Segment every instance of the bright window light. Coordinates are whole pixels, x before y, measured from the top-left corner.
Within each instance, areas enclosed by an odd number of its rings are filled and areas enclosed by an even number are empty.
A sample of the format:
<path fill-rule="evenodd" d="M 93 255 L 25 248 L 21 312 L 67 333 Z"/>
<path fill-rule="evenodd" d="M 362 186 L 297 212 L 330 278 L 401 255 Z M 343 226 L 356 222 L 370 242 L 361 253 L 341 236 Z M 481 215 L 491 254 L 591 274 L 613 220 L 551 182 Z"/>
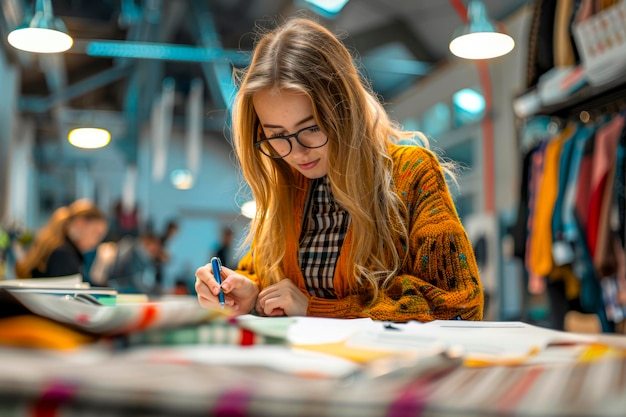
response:
<path fill-rule="evenodd" d="M 484 111 L 485 107 L 485 100 L 482 94 L 474 90 L 469 88 L 464 89 L 460 90 L 454 94 L 453 99 L 454 104 L 459 108 L 469 113 L 474 114 L 478 114 Z"/>

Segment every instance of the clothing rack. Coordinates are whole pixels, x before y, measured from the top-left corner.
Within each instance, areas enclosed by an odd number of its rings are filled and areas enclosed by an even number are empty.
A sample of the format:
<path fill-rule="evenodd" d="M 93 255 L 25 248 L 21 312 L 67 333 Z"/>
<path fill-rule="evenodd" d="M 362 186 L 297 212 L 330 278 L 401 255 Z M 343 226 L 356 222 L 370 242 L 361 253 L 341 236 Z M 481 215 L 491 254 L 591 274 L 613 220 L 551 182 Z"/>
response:
<path fill-rule="evenodd" d="M 574 117 L 579 118 L 586 112 L 589 114 L 602 113 L 611 113 L 616 112 L 626 107 L 626 79 L 621 78 L 601 86 L 594 86 L 588 85 L 575 92 L 571 95 L 563 102 L 551 105 L 543 106 L 536 112 L 536 115 L 552 116 L 566 119 Z"/>
<path fill-rule="evenodd" d="M 626 81 L 623 77 L 614 81 L 598 86 L 586 85 L 559 103 L 541 106 L 530 115 L 518 118 L 517 122 L 520 129 L 520 150 L 525 155 L 536 145 L 540 142 L 550 140 L 569 125 L 582 127 L 586 125 L 599 127 L 612 120 L 619 113 L 623 114 L 626 109 Z M 526 233 L 526 224 L 529 213 L 526 209 L 520 211 L 518 220 L 511 230 L 516 239 L 516 256 L 525 259 Z M 615 331 L 612 322 L 608 321 L 603 311 L 598 309 L 597 313 L 605 333 Z M 528 196 L 528 190 L 522 189 L 529 184 L 522 184 L 521 195 Z M 528 175 L 527 166 L 522 176 Z"/>
<path fill-rule="evenodd" d="M 544 118 L 544 125 L 549 117 L 551 127 L 542 133 L 535 132 L 535 137 L 518 137 L 519 149 L 524 153 L 539 141 L 549 138 L 557 131 L 562 129 L 568 122 L 599 123 L 609 115 L 613 115 L 626 110 L 626 78 L 621 78 L 601 86 L 595 86 L 587 85 L 577 91 L 561 102 L 550 105 L 543 105 L 534 112 L 524 117 L 518 117 L 516 123 L 521 130 L 530 123 L 537 123 L 537 119 Z M 527 94 L 533 90 L 528 90 L 517 97 Z"/>

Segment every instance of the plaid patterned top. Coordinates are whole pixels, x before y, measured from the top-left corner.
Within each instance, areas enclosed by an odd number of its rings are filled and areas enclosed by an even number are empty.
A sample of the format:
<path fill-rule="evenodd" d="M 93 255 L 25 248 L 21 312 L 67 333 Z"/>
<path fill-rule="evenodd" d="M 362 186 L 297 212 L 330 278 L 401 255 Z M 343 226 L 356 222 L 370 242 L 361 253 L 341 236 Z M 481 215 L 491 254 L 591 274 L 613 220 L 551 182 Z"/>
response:
<path fill-rule="evenodd" d="M 409 230 L 408 241 L 402 242 L 400 237 L 396 243 L 398 251 L 407 251 L 407 258 L 398 272 L 385 287 L 380 286 L 378 297 L 373 299 L 373 289 L 368 285 L 359 285 L 354 276 L 354 264 L 350 258 L 350 250 L 359 237 L 354 235 L 351 219 L 343 240 L 343 246 L 335 262 L 326 262 L 325 265 L 333 264 L 334 272 L 324 276 L 333 276 L 333 288 L 336 298 L 325 298 L 311 295 L 301 267 L 299 241 L 305 221 L 305 208 L 309 191 L 314 182 L 294 170 L 294 204 L 293 219 L 296 234 L 288 234 L 281 266 L 283 275 L 294 282 L 301 291 L 309 297 L 307 316 L 339 318 L 371 318 L 375 320 L 405 321 L 414 320 L 418 321 L 447 320 L 460 317 L 465 320 L 481 320 L 483 316 L 483 292 L 478 269 L 471 243 L 458 217 L 437 156 L 427 149 L 417 146 L 402 146 L 389 143 L 389 149 L 393 164 L 393 181 L 396 192 L 406 206 L 406 223 Z M 261 290 L 271 284 L 255 270 L 254 252 L 250 251 L 241 259 L 237 271 L 257 284 Z M 399 228 L 398 219 L 392 219 L 391 228 Z"/>
<path fill-rule="evenodd" d="M 333 198 L 329 178 L 325 177 L 315 180 L 310 189 L 306 204 L 304 222 L 300 236 L 299 263 L 309 293 L 313 296 L 330 299 L 337 299 L 334 289 L 333 278 L 336 264 L 350 221 L 350 216 Z"/>

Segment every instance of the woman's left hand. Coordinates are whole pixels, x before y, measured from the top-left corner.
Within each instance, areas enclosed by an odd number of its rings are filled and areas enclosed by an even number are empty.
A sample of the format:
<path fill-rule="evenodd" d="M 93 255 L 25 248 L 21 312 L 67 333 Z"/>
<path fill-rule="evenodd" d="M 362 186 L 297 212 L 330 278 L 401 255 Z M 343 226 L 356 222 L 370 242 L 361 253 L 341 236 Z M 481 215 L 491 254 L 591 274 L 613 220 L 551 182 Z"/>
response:
<path fill-rule="evenodd" d="M 291 316 L 305 316 L 308 310 L 309 298 L 304 294 L 300 290 L 290 279 L 284 279 L 283 280 L 264 289 L 258 295 L 256 306 L 256 310 L 258 314 L 268 316 L 280 316 L 284 315 Z"/>

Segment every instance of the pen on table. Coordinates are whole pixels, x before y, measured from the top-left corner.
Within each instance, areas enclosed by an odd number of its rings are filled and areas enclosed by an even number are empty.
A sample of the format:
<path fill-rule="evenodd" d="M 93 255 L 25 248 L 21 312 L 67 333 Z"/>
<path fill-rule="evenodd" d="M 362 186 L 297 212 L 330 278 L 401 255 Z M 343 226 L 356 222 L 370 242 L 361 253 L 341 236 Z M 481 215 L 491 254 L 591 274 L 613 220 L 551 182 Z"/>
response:
<path fill-rule="evenodd" d="M 221 287 L 221 271 L 222 265 L 221 261 L 218 257 L 214 257 L 211 259 L 211 263 L 214 276 L 217 282 L 220 286 L 220 291 L 218 296 L 221 308 L 224 308 L 225 304 L 224 293 Z"/>

